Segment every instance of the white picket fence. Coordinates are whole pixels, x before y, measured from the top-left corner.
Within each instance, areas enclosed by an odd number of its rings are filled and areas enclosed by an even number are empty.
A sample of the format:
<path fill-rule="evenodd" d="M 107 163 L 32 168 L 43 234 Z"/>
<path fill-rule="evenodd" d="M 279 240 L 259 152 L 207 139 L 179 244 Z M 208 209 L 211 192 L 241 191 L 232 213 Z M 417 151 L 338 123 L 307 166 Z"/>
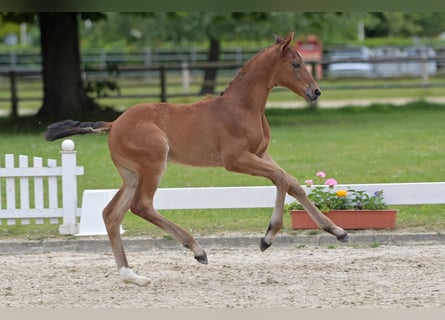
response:
<path fill-rule="evenodd" d="M 68 139 L 62 142 L 61 160 L 62 164 L 58 168 L 56 160 L 48 159 L 47 166 L 43 166 L 42 158 L 33 157 L 33 167 L 28 167 L 28 156 L 19 156 L 19 166 L 15 167 L 13 155 L 5 155 L 5 167 L 0 169 L 0 222 L 5 219 L 8 224 L 14 224 L 18 218 L 23 223 L 29 223 L 30 219 L 35 218 L 37 223 L 42 223 L 44 218 L 48 218 L 55 223 L 63 220 L 59 230 L 61 234 L 73 234 L 81 236 L 107 234 L 102 217 L 102 210 L 118 190 L 114 189 L 83 190 L 81 209 L 77 207 L 77 176 L 83 174 L 83 167 L 77 166 L 73 142 Z M 274 207 L 276 190 L 274 186 L 250 186 L 248 187 L 214 187 L 192 188 L 161 188 L 157 190 L 154 200 L 155 208 L 162 210 L 191 209 L 269 208 Z M 445 204 L 445 182 L 422 182 L 418 183 L 393 183 L 337 185 L 335 189 L 352 189 L 365 191 L 371 195 L 377 191 L 383 190 L 385 202 L 390 205 L 439 204 Z M 286 196 L 286 204 L 295 200 L 291 197 Z M 30 192 L 30 179 L 34 186 L 34 192 Z M 311 188 L 304 187 L 306 192 L 310 194 Z M 47 189 L 43 188 L 47 179 Z M 60 205 L 59 196 L 60 192 L 62 200 Z M 61 185 L 57 182 L 61 178 Z"/>
<path fill-rule="evenodd" d="M 29 163 L 29 157 L 25 155 L 18 155 L 18 165 L 16 165 L 16 157 L 12 154 L 4 154 L 4 166 L 0 167 L 0 223 L 6 220 L 7 225 L 15 225 L 19 219 L 22 224 L 29 224 L 33 218 L 36 224 L 43 224 L 45 218 L 49 218 L 50 223 L 58 224 L 62 221 L 58 231 L 62 234 L 74 234 L 78 232 L 78 217 L 81 211 L 78 207 L 77 186 L 77 176 L 84 174 L 84 168 L 76 165 L 76 152 L 74 148 L 74 143 L 70 140 L 62 141 L 61 159 L 61 165 L 57 166 L 57 159 L 46 159 L 46 165 L 41 157 L 33 157 L 32 167 Z"/>

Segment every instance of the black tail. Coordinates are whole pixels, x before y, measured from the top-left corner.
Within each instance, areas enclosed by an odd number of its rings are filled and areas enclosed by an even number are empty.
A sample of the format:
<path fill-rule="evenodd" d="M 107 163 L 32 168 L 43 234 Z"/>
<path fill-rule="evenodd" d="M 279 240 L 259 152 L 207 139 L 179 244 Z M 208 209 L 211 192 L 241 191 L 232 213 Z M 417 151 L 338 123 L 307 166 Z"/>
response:
<path fill-rule="evenodd" d="M 102 132 L 109 131 L 111 127 L 111 122 L 84 122 L 69 120 L 57 122 L 48 126 L 44 134 L 45 139 L 49 141 L 53 141 L 61 138 L 78 134 L 84 134 Z"/>

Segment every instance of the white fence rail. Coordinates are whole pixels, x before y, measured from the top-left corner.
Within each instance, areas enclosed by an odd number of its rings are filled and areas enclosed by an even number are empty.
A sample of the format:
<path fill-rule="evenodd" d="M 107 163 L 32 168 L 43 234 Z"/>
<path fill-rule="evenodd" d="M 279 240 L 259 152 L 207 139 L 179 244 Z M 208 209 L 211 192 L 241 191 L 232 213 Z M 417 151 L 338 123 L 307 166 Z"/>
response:
<path fill-rule="evenodd" d="M 193 209 L 219 209 L 242 208 L 274 208 L 276 191 L 275 186 L 250 186 L 248 187 L 217 187 L 195 188 L 161 188 L 157 190 L 154 200 L 155 207 L 160 210 Z M 385 201 L 388 205 L 438 204 L 445 204 L 445 182 L 429 182 L 427 183 L 399 183 L 365 184 L 337 185 L 335 189 L 350 189 L 366 191 L 370 195 L 382 189 Z M 101 190 L 84 190 L 82 200 L 82 213 L 78 235 L 92 235 L 107 234 L 102 218 L 102 210 L 118 191 L 114 189 L 105 189 Z M 288 195 L 285 201 L 289 203 L 296 200 Z M 310 188 L 304 187 L 307 194 L 311 192 Z"/>
<path fill-rule="evenodd" d="M 9 225 L 15 225 L 19 219 L 22 224 L 29 224 L 33 218 L 36 224 L 43 224 L 45 218 L 50 218 L 50 223 L 59 224 L 63 220 L 59 228 L 60 234 L 74 234 L 78 232 L 77 217 L 81 214 L 78 208 L 77 189 L 77 176 L 82 175 L 84 170 L 76 164 L 76 153 L 72 140 L 66 140 L 62 143 L 61 160 L 61 166 L 57 166 L 57 159 L 46 159 L 46 165 L 41 157 L 33 157 L 32 166 L 29 165 L 29 157 L 25 155 L 18 155 L 18 165 L 16 165 L 16 156 L 12 154 L 4 154 L 4 166 L 0 167 L 0 225 L 4 220 Z"/>
<path fill-rule="evenodd" d="M 51 223 L 58 223 L 63 220 L 59 228 L 60 234 L 93 235 L 107 234 L 102 217 L 102 210 L 118 190 L 114 189 L 83 190 L 81 209 L 77 207 L 77 176 L 83 174 L 83 167 L 77 165 L 74 144 L 71 140 L 64 140 L 62 144 L 61 159 L 61 166 L 57 166 L 57 161 L 49 158 L 45 166 L 42 158 L 34 157 L 32 166 L 30 166 L 28 156 L 18 155 L 18 166 L 16 166 L 14 154 L 6 154 L 4 167 L 0 167 L 0 224 L 4 221 L 9 225 L 15 224 L 19 219 L 23 225 L 30 223 L 30 219 L 35 219 L 35 223 L 43 223 L 45 218 L 49 218 Z M 274 207 L 276 190 L 274 186 L 251 186 L 247 187 L 173 188 L 159 188 L 155 196 L 154 203 L 156 208 L 162 210 L 191 209 L 269 208 Z M 445 204 L 445 182 L 426 182 L 422 183 L 397 183 L 336 185 L 335 189 L 352 189 L 365 191 L 371 195 L 377 191 L 383 190 L 385 202 L 390 205 L 437 204 Z M 295 200 L 291 197 L 286 196 L 286 204 Z M 310 188 L 304 187 L 306 192 L 311 192 Z"/>

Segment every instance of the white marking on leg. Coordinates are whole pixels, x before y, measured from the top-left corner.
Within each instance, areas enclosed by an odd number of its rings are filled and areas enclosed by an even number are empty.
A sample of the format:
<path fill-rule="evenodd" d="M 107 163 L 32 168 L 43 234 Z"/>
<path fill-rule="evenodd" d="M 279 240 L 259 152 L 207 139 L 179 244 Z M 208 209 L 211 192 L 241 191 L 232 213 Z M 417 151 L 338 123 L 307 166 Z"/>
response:
<path fill-rule="evenodd" d="M 124 267 L 122 267 L 119 271 L 119 278 L 125 283 L 131 283 L 140 286 L 144 286 L 150 283 L 149 279 L 145 277 L 137 275 L 132 269 Z"/>
<path fill-rule="evenodd" d="M 271 245 L 273 242 L 275 237 L 270 233 L 272 232 L 267 232 L 266 236 L 264 238 L 265 242 L 269 245 Z"/>

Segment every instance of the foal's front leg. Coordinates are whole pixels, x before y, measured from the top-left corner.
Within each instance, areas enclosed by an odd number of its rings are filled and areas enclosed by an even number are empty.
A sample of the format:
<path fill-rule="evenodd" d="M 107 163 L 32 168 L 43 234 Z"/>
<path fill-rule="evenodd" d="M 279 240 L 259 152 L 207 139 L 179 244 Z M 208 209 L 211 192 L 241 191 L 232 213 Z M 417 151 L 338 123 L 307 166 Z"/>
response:
<path fill-rule="evenodd" d="M 260 242 L 260 251 L 264 251 L 271 246 L 277 234 L 282 227 L 283 223 L 284 201 L 285 203 L 286 189 L 281 185 L 276 185 L 277 191 L 274 209 L 268 228 L 265 235 Z"/>
<path fill-rule="evenodd" d="M 224 165 L 227 170 L 251 175 L 265 177 L 272 181 L 276 187 L 277 191 L 274 209 L 272 215 L 268 228 L 264 237 L 261 239 L 260 246 L 261 251 L 263 251 L 270 247 L 276 235 L 282 227 L 283 223 L 283 217 L 285 197 L 288 189 L 289 189 L 287 174 L 278 166 L 267 158 L 257 156 L 257 155 L 247 151 L 242 154 L 232 159 L 227 157 L 225 160 Z"/>
<path fill-rule="evenodd" d="M 288 193 L 299 201 L 299 202 L 305 209 L 320 228 L 327 232 L 332 234 L 336 236 L 337 240 L 344 242 L 349 241 L 349 237 L 346 231 L 342 228 L 337 226 L 312 203 L 307 196 L 306 193 L 296 179 L 287 173 L 285 173 L 287 178 L 287 182 L 288 188 L 287 193 Z M 267 152 L 264 157 L 265 161 L 269 162 L 279 168 L 279 166 L 271 157 Z M 284 197 L 283 202 L 284 204 Z"/>

